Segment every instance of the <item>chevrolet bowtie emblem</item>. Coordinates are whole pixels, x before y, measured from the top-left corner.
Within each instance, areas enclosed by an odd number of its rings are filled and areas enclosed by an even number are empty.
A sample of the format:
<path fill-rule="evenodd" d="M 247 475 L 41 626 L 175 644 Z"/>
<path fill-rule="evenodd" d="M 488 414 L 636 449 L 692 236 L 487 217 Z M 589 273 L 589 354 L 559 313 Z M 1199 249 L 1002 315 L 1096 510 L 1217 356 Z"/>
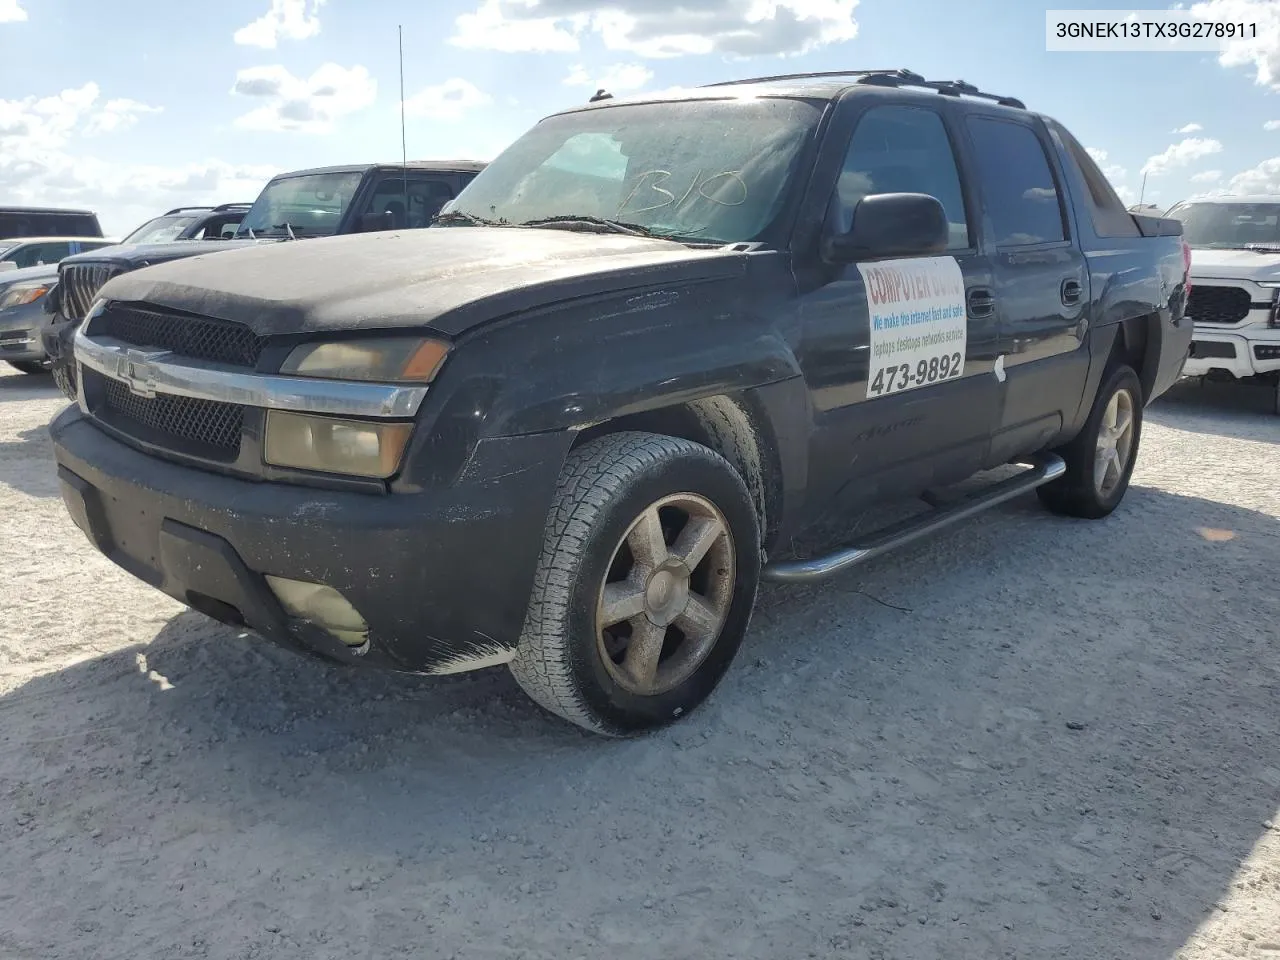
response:
<path fill-rule="evenodd" d="M 117 378 L 126 384 L 133 395 L 145 398 L 153 398 L 156 394 L 156 384 L 155 380 L 157 372 L 156 360 L 169 355 L 171 351 L 140 351 L 131 349 L 118 359 L 117 368 Z"/>

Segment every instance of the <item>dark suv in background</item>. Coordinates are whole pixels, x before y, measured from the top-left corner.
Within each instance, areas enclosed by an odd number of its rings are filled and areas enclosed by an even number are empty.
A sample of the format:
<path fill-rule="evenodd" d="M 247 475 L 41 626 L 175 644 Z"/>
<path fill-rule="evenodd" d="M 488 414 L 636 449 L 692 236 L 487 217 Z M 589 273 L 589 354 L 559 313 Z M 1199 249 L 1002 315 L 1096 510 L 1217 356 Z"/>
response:
<path fill-rule="evenodd" d="M 0 206 L 0 239 L 12 239 L 36 236 L 99 237 L 103 235 L 96 213 L 88 210 L 35 207 Z"/>
<path fill-rule="evenodd" d="M 241 222 L 253 204 L 247 202 L 207 206 L 178 207 L 147 221 L 123 239 L 120 244 L 145 244 L 173 242 L 187 240 L 225 240 L 234 236 Z"/>
<path fill-rule="evenodd" d="M 59 289 L 49 297 L 46 311 L 52 315 L 42 328 L 40 339 L 59 387 L 73 400 L 76 388 L 70 358 L 71 336 L 90 308 L 100 287 L 114 276 L 156 264 L 268 241 L 273 242 L 385 230 L 424 228 L 487 164 L 476 161 L 412 161 L 404 163 L 342 165 L 286 172 L 271 179 L 241 219 L 231 239 L 153 243 L 131 242 L 68 258 L 59 265 Z"/>

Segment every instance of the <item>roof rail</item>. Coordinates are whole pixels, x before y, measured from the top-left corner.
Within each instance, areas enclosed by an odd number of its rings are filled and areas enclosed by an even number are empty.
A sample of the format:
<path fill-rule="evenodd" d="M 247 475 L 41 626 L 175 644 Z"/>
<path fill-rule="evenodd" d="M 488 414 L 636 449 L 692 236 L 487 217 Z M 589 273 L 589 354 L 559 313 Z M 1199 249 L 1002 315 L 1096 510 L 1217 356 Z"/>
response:
<path fill-rule="evenodd" d="M 891 70 L 839 70 L 841 71 L 810 72 L 731 80 L 701 85 L 705 87 L 715 87 L 773 82 L 787 80 L 851 77 L 859 77 L 872 74 L 888 74 L 898 72 Z"/>
<path fill-rule="evenodd" d="M 168 211 L 162 216 L 170 216 L 181 212 L 197 210 L 207 210 L 212 208 L 206 206 L 181 206 Z"/>
<path fill-rule="evenodd" d="M 213 212 L 220 212 L 232 209 L 249 209 L 253 204 L 249 202 L 233 202 L 219 205 L 213 208 Z"/>
<path fill-rule="evenodd" d="M 1025 104 L 1017 98 L 985 93 L 973 85 L 962 80 L 948 81 L 930 81 L 915 72 L 905 69 L 885 70 L 854 70 L 799 73 L 725 81 L 703 85 L 710 87 L 766 83 L 779 81 L 850 77 L 855 79 L 858 84 L 899 87 L 920 87 L 934 90 L 940 94 L 950 96 L 968 96 L 990 100 L 1001 105 L 1026 110 Z"/>
<path fill-rule="evenodd" d="M 962 80 L 948 81 L 929 81 L 920 75 L 908 70 L 895 70 L 866 73 L 856 81 L 860 84 L 899 87 L 920 87 L 937 91 L 940 95 L 953 96 L 967 96 L 994 101 L 1000 105 L 1026 110 L 1024 102 L 1016 98 L 983 92 L 973 85 Z"/>

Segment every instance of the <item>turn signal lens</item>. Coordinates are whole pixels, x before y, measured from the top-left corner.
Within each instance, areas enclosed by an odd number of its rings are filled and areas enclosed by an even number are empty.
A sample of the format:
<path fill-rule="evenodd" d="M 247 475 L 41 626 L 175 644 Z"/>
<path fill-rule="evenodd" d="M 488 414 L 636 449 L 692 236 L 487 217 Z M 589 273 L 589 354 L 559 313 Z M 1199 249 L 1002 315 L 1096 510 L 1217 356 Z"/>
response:
<path fill-rule="evenodd" d="M 382 479 L 392 476 L 397 471 L 413 427 L 412 423 L 378 423 L 305 415 L 273 410 L 268 412 L 264 446 L 264 460 L 273 465 L 308 470 Z"/>
<path fill-rule="evenodd" d="M 316 378 L 390 382 L 431 382 L 448 353 L 449 345 L 441 341 L 416 337 L 389 337 L 384 338 L 304 344 L 296 348 L 288 357 L 281 369 L 282 373 Z"/>

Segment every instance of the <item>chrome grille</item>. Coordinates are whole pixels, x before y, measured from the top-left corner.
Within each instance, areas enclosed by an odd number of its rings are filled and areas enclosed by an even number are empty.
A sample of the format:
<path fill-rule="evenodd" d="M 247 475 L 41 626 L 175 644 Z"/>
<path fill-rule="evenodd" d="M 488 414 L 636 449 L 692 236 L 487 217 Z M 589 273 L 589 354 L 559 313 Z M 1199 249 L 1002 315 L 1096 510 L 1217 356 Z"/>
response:
<path fill-rule="evenodd" d="M 242 324 L 210 318 L 180 315 L 143 308 L 117 304 L 110 307 L 94 319 L 86 333 L 92 337 L 110 337 L 127 344 L 143 347 L 164 349 L 183 357 L 251 368 L 256 365 L 265 341 Z"/>
<path fill-rule="evenodd" d="M 1185 312 L 1194 322 L 1221 324 L 1232 324 L 1240 322 L 1247 317 L 1252 305 L 1249 291 L 1236 287 L 1204 285 L 1197 283 L 1193 287 Z"/>
<path fill-rule="evenodd" d="M 148 398 L 136 395 L 122 382 L 87 371 L 85 377 L 92 376 L 100 382 L 105 409 L 109 415 L 104 420 L 119 429 L 143 439 L 162 443 L 176 438 L 200 448 L 197 452 L 232 461 L 239 453 L 245 408 L 239 405 L 161 394 Z M 137 430 L 136 425 L 159 436 L 149 436 Z"/>
<path fill-rule="evenodd" d="M 108 263 L 78 263 L 63 265 L 60 272 L 60 292 L 62 313 L 69 319 L 78 321 L 83 319 L 88 312 L 100 288 L 114 276 L 125 271 L 125 266 Z"/>

